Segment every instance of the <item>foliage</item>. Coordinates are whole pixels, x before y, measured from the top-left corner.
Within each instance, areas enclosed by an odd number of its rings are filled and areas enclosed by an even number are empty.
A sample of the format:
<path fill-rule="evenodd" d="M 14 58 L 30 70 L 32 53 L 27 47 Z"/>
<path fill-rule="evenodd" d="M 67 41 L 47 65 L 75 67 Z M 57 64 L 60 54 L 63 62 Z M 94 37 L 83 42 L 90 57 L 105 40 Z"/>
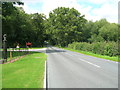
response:
<path fill-rule="evenodd" d="M 113 23 L 109 23 L 106 19 L 101 19 L 101 20 L 94 22 L 90 21 L 86 24 L 86 28 L 85 29 L 88 37 L 86 38 L 87 40 L 87 42 L 93 42 L 108 41 L 116 41 L 114 42 L 118 41 L 118 24 Z"/>
<path fill-rule="evenodd" d="M 32 17 L 31 23 L 32 21 L 32 26 L 34 33 L 34 34 L 32 33 L 30 34 L 35 35 L 33 37 L 29 36 L 35 40 L 32 41 L 35 46 L 40 47 L 38 46 L 43 46 L 44 44 L 44 42 L 46 39 L 45 24 L 45 20 L 46 18 L 44 14 L 40 14 L 36 13 L 35 14 L 31 14 L 31 19 Z M 31 29 L 31 31 L 32 31 L 32 30 Z"/>
<path fill-rule="evenodd" d="M 111 56 L 115 56 L 119 55 L 118 48 L 118 44 L 119 43 L 115 42 L 111 41 L 113 42 L 96 42 L 92 43 L 80 42 L 73 42 L 73 43 L 68 45 L 68 49 L 69 48 L 77 50 L 86 51 L 91 52 L 97 54 Z"/>
<path fill-rule="evenodd" d="M 118 40 L 120 37 L 118 34 L 118 29 L 120 26 L 120 25 L 119 25 L 115 23 L 109 23 L 106 19 L 102 19 L 94 22 L 92 21 L 87 21 L 82 14 L 75 9 L 73 8 L 59 7 L 55 9 L 49 13 L 49 18 L 46 18 L 44 14 L 36 13 L 32 14 L 28 14 L 24 12 L 23 8 L 19 7 L 15 7 L 14 4 L 19 4 L 17 3 L 11 3 L 6 2 L 2 3 L 2 19 L 3 25 L 2 23 L 3 34 L 7 33 L 7 41 L 8 47 L 16 47 L 16 43 L 20 43 L 20 47 L 25 47 L 25 43 L 28 42 L 32 42 L 33 46 L 41 47 L 44 45 L 44 41 L 48 41 L 50 43 L 48 44 L 63 46 L 68 46 L 68 44 L 70 44 L 74 42 L 84 42 L 91 43 L 95 45 L 96 45 L 95 50 L 97 47 L 97 45 L 101 47 L 101 48 L 105 46 L 99 43 L 104 42 L 118 42 Z M 92 46 L 90 43 L 89 45 L 84 43 L 86 46 L 88 51 L 92 51 Z M 99 50 L 102 52 L 98 52 L 93 50 L 94 54 L 95 53 L 103 54 L 103 51 L 107 56 L 108 52 L 108 51 Z M 85 49 L 81 47 L 85 47 L 83 44 L 82 46 L 76 45 L 78 46 L 74 48 L 78 48 L 83 49 L 83 50 Z"/>
<path fill-rule="evenodd" d="M 69 51 L 77 52 L 82 54 L 86 54 L 87 55 L 96 57 L 109 60 L 120 62 L 120 59 L 119 61 L 118 56 L 112 56 L 112 57 L 105 55 L 95 54 L 91 52 L 78 50 L 73 49 L 69 48 L 64 48 L 66 47 L 63 48 L 62 46 L 62 49 L 71 50 Z"/>
<path fill-rule="evenodd" d="M 51 35 L 51 37 L 55 44 L 62 46 L 66 46 L 70 43 L 76 41 L 81 41 L 82 37 L 81 36 L 85 22 L 86 22 L 86 19 L 84 19 L 84 14 L 83 16 L 75 9 L 73 8 L 69 9 L 71 8 L 59 7 L 58 8 L 53 10 L 53 11 L 49 13 L 49 17 L 47 21 L 47 27 L 48 27 L 46 31 L 47 33 Z"/>
<path fill-rule="evenodd" d="M 25 13 L 23 9 L 24 8 L 18 7 L 16 7 L 13 5 L 17 3 L 15 3 L 3 2 L 2 5 L 2 24 L 3 22 L 2 27 L 3 31 L 2 34 L 7 34 L 7 41 L 8 47 L 16 47 L 17 43 L 21 44 L 20 45 L 20 47 L 25 47 L 25 43 L 28 42 L 32 42 L 33 44 L 33 46 L 43 46 L 44 42 L 43 44 L 45 38 L 44 25 L 44 20 L 45 16 L 42 14 L 30 14 L 30 15 Z"/>

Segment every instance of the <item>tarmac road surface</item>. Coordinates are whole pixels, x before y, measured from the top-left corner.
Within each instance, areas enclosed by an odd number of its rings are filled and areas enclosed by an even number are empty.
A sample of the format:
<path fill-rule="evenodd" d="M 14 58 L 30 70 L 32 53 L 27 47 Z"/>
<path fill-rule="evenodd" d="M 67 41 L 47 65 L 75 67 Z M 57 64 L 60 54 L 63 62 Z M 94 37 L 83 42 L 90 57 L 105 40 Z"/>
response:
<path fill-rule="evenodd" d="M 47 55 L 48 55 L 47 62 L 47 74 L 48 88 L 118 88 L 118 63 L 116 62 L 107 60 L 94 57 L 78 53 L 54 47 L 48 47 L 46 51 Z"/>

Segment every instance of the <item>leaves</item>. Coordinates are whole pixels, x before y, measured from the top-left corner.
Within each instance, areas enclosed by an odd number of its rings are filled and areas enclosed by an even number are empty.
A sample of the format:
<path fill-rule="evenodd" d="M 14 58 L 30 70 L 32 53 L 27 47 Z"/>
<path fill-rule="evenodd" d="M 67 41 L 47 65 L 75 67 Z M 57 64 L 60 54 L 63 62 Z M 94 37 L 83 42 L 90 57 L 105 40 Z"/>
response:
<path fill-rule="evenodd" d="M 118 43 L 116 42 L 111 41 L 113 42 L 96 42 L 92 43 L 80 42 L 73 42 L 73 43 L 68 45 L 68 49 L 69 48 L 77 50 L 86 51 L 91 52 L 97 54 L 105 55 L 110 56 L 115 56 L 119 55 L 118 48 Z"/>
<path fill-rule="evenodd" d="M 2 24 L 3 32 L 1 33 L 6 34 L 7 34 L 7 42 L 8 40 L 7 44 L 9 44 L 6 46 L 11 47 L 17 47 L 13 45 L 16 43 L 20 43 L 20 47 L 25 47 L 25 43 L 28 42 L 32 42 L 33 44 L 33 46 L 35 46 L 39 45 L 40 46 L 38 47 L 43 46 L 44 42 L 43 44 L 45 36 L 44 23 L 45 16 L 42 14 L 34 14 L 32 15 L 26 14 L 24 10 L 22 10 L 24 9 L 20 7 L 16 7 L 12 4 L 20 4 L 18 5 L 22 4 L 22 2 L 16 3 L 15 2 L 13 3 L 3 2 L 2 5 L 2 12 L 3 10 L 2 17 L 3 15 L 2 19 L 3 25 Z"/>
<path fill-rule="evenodd" d="M 50 12 L 48 20 L 48 22 L 47 22 L 49 27 L 47 28 L 48 30 L 47 29 L 48 34 L 52 34 L 51 38 L 55 41 L 55 43 L 60 45 L 63 46 L 67 46 L 67 44 L 72 42 L 75 41 L 80 41 L 80 37 L 82 29 L 83 26 L 81 25 L 84 25 L 86 21 L 82 15 L 81 17 L 81 14 L 75 9 L 73 8 L 69 9 L 71 8 L 59 7 L 56 9 L 55 9 L 51 12 Z"/>
<path fill-rule="evenodd" d="M 7 42 L 9 47 L 13 47 L 14 43 L 20 43 L 21 46 L 24 47 L 26 42 L 32 42 L 33 46 L 42 46 L 44 45 L 44 41 L 48 41 L 49 43 L 53 45 L 68 46 L 68 44 L 72 43 L 73 42 L 86 42 L 90 43 L 97 42 L 105 41 L 110 42 L 108 41 L 113 41 L 117 42 L 119 37 L 118 32 L 118 28 L 120 25 L 113 23 L 109 23 L 106 19 L 102 19 L 98 21 L 95 22 L 91 21 L 87 21 L 84 17 L 86 16 L 84 15 L 83 15 L 75 9 L 73 8 L 59 7 L 55 9 L 49 13 L 49 17 L 48 20 L 44 14 L 35 13 L 33 14 L 26 14 L 23 8 L 19 7 L 15 7 L 14 4 L 22 5 L 25 3 L 19 2 L 20 3 L 13 2 L 15 3 L 6 2 L 2 2 L 2 24 L 3 34 L 7 34 L 7 38 L 8 42 Z"/>

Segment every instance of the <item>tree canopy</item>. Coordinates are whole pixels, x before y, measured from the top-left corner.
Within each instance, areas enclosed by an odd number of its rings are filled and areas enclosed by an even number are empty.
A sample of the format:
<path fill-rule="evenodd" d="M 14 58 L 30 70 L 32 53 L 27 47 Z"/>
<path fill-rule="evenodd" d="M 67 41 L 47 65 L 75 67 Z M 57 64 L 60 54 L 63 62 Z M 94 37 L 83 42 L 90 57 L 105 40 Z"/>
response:
<path fill-rule="evenodd" d="M 75 41 L 81 41 L 82 39 L 81 35 L 82 35 L 83 28 L 87 20 L 84 17 L 84 15 L 81 15 L 76 9 L 72 8 L 59 7 L 56 9 L 51 12 L 50 11 L 49 18 L 47 20 L 47 30 L 46 30 L 48 34 L 50 34 L 53 41 L 55 42 L 53 43 L 61 46 L 66 46 L 70 43 L 74 42 Z"/>
<path fill-rule="evenodd" d="M 2 34 L 7 34 L 7 39 L 8 47 L 15 47 L 18 42 L 22 47 L 25 47 L 25 43 L 28 42 L 32 42 L 34 46 L 43 46 L 43 43 L 45 38 L 44 34 L 45 36 L 44 27 L 44 22 L 45 16 L 42 14 L 26 14 L 23 9 L 23 8 L 13 6 L 15 5 L 13 4 L 17 4 L 17 3 L 13 3 L 3 2 L 2 5 Z M 20 4 L 22 3 L 18 3 L 19 4 Z"/>
<path fill-rule="evenodd" d="M 25 47 L 25 43 L 28 42 L 32 42 L 33 44 L 33 46 L 37 46 L 41 47 L 44 45 L 44 41 L 47 41 L 53 45 L 66 46 L 71 43 L 74 42 L 96 42 L 107 41 L 105 42 L 112 41 L 117 42 L 118 40 L 118 27 L 119 25 L 115 23 L 111 23 L 106 20 L 107 19 L 102 19 L 95 22 L 86 20 L 85 17 L 85 15 L 83 15 L 75 9 L 73 8 L 59 7 L 55 9 L 49 13 L 49 18 L 46 18 L 46 16 L 44 14 L 40 13 L 29 14 L 25 13 L 24 9 L 23 8 L 14 6 L 14 4 L 23 5 L 25 4 L 21 2 L 15 3 L 17 2 L 12 3 L 8 2 L 2 2 L 2 34 L 7 34 L 7 39 L 8 47 L 15 47 L 16 45 L 16 43 L 20 43 L 21 47 Z"/>

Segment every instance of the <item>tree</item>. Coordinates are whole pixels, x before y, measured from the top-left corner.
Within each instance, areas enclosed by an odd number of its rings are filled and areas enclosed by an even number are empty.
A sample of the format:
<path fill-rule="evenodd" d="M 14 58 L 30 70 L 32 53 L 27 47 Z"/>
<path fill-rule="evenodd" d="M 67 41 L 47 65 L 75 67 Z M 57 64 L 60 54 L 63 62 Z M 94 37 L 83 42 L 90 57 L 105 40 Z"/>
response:
<path fill-rule="evenodd" d="M 39 13 L 29 14 L 25 13 L 24 9 L 23 8 L 14 6 L 14 4 L 24 4 L 21 2 L 18 3 L 14 2 L 13 3 L 7 2 L 2 2 L 2 30 L 3 28 L 2 34 L 7 34 L 7 42 L 9 47 L 14 47 L 12 46 L 16 43 L 20 43 L 20 46 L 24 46 L 25 48 L 25 43 L 28 42 L 32 42 L 33 44 L 33 46 L 42 46 L 44 45 L 44 41 L 47 41 L 53 45 L 66 46 L 71 43 L 74 42 L 91 42 L 112 41 L 117 41 L 119 37 L 118 32 L 118 27 L 120 27 L 120 25 L 113 23 L 109 23 L 106 19 L 102 19 L 96 22 L 88 21 L 84 18 L 84 15 L 80 15 L 82 14 L 76 10 L 77 9 L 71 8 L 59 7 L 55 9 L 49 13 L 49 17 L 47 20 L 44 14 L 37 14 Z"/>
<path fill-rule="evenodd" d="M 87 39 L 89 40 L 87 41 L 93 42 L 108 41 L 117 41 L 118 36 L 117 32 L 118 33 L 117 29 L 118 30 L 117 24 L 113 23 L 109 23 L 106 19 L 101 19 L 101 20 L 94 22 L 89 23 L 88 26 L 90 27 L 87 28 L 88 32 L 90 28 L 90 33 L 91 37 Z"/>
<path fill-rule="evenodd" d="M 32 42 L 33 44 L 33 46 L 43 46 L 45 38 L 46 38 L 45 27 L 44 29 L 45 25 L 44 27 L 45 19 L 46 19 L 44 14 L 37 14 L 39 13 L 31 14 L 26 14 L 23 8 L 21 7 L 15 7 L 14 4 L 24 4 L 20 2 L 16 3 L 15 2 L 11 3 L 7 2 L 3 2 L 2 5 L 2 9 L 3 13 L 2 14 L 3 18 L 2 16 L 3 26 L 2 24 L 3 30 L 3 34 L 7 34 L 7 38 L 8 46 L 11 47 L 15 47 L 16 45 L 14 46 L 15 43 L 20 43 L 20 47 L 21 46 L 25 47 L 25 43 L 28 42 Z"/>
<path fill-rule="evenodd" d="M 117 32 L 118 28 L 117 25 L 113 23 L 109 24 L 111 23 L 104 25 L 101 29 L 100 27 L 99 34 L 100 35 L 104 38 L 105 41 L 117 41 L 118 37 L 118 30 Z"/>
<path fill-rule="evenodd" d="M 66 46 L 70 43 L 74 42 L 75 41 L 80 41 L 82 39 L 81 35 L 85 22 L 86 24 L 86 18 L 85 20 L 84 15 L 82 15 L 75 9 L 73 8 L 69 9 L 71 8 L 59 7 L 58 8 L 53 10 L 53 11 L 49 13 L 49 16 L 47 24 L 47 33 L 52 35 L 51 36 L 52 40 L 56 43 L 55 44 L 62 46 Z"/>
<path fill-rule="evenodd" d="M 9 46 L 13 46 L 14 41 L 13 38 L 15 38 L 15 32 L 14 34 L 15 30 L 15 26 L 14 25 L 16 24 L 15 21 L 17 17 L 16 17 L 18 13 L 18 9 L 13 5 L 16 4 L 22 5 L 20 4 L 24 5 L 23 4 L 22 2 L 12 2 L 14 3 L 10 2 L 2 2 L 2 31 L 3 29 L 2 34 L 7 34 L 7 37 L 8 41 L 7 39 L 8 45 Z"/>
<path fill-rule="evenodd" d="M 84 28 L 82 32 L 82 41 L 84 42 L 88 42 L 92 40 L 88 40 L 91 38 L 93 26 L 94 26 L 94 22 L 90 21 L 87 21 Z"/>
<path fill-rule="evenodd" d="M 36 46 L 43 46 L 44 44 L 44 42 L 46 39 L 45 24 L 45 22 L 46 18 L 44 14 L 40 14 L 36 13 L 31 15 L 32 21 L 32 25 L 34 28 L 35 35 L 34 38 L 35 42 L 34 42 Z"/>

